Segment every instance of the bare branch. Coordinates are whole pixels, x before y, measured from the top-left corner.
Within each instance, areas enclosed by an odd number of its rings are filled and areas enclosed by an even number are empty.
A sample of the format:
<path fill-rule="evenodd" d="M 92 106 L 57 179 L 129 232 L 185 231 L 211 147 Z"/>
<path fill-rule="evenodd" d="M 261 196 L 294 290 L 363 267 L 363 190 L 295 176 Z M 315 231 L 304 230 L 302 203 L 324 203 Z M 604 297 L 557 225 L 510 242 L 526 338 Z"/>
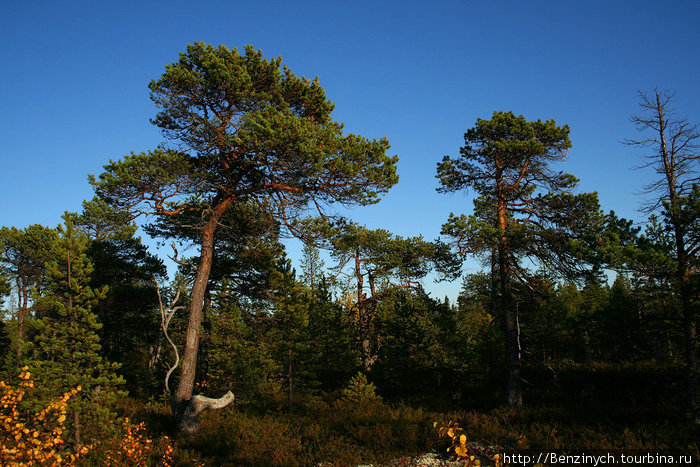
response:
<path fill-rule="evenodd" d="M 171 375 L 179 365 L 180 361 L 179 353 L 177 347 L 171 339 L 168 333 L 168 329 L 170 322 L 176 311 L 186 308 L 183 306 L 175 306 L 180 296 L 183 287 L 180 287 L 171 303 L 166 307 L 164 307 L 159 284 L 156 278 L 154 277 L 159 302 L 159 306 L 161 318 L 161 328 L 167 341 L 169 342 L 173 349 L 175 354 L 175 362 L 171 367 L 170 365 L 165 378 L 165 383 L 166 393 L 170 396 L 171 392 L 169 388 L 169 380 Z"/>
<path fill-rule="evenodd" d="M 177 250 L 175 242 L 174 242 L 170 245 L 174 252 L 174 256 L 168 256 L 168 258 L 179 265 L 194 269 L 196 267 L 190 262 L 188 262 L 183 260 L 179 260 L 178 257 L 178 250 Z M 178 294 L 179 296 L 179 292 L 178 290 Z"/>

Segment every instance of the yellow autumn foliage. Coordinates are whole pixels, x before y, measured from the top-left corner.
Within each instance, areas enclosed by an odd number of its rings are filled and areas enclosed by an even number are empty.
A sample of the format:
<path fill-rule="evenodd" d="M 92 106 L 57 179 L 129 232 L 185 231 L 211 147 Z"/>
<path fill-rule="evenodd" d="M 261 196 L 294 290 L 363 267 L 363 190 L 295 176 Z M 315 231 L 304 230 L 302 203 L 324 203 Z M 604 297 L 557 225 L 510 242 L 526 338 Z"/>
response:
<path fill-rule="evenodd" d="M 78 394 L 82 389 L 79 385 L 37 413 L 26 415 L 19 407 L 26 394 L 26 389 L 35 387 L 27 367 L 23 367 L 19 376 L 20 380 L 16 388 L 0 380 L 0 467 L 17 467 L 45 465 L 56 466 L 74 466 L 78 460 L 95 448 L 95 453 L 99 451 L 99 446 L 74 445 L 66 442 L 63 437 L 66 432 L 67 408 L 69 400 Z M 147 435 L 145 423 L 134 425 L 127 418 L 122 421 L 123 431 L 115 446 L 98 454 L 105 466 L 122 466 L 145 467 L 150 464 L 149 455 L 153 442 Z M 167 437 L 162 437 L 161 446 L 166 445 L 159 464 L 165 467 L 175 466 L 173 441 Z M 195 460 L 194 465 L 199 467 L 204 465 Z"/>
<path fill-rule="evenodd" d="M 37 413 L 25 417 L 18 408 L 26 393 L 26 389 L 35 387 L 26 365 L 19 375 L 20 382 L 15 388 L 0 380 L 0 465 L 10 466 L 59 465 L 73 465 L 79 457 L 89 452 L 90 446 L 67 447 L 63 437 L 66 411 L 68 401 L 79 392 L 79 388 L 73 389 Z"/>
<path fill-rule="evenodd" d="M 146 467 L 148 459 L 148 454 L 152 446 L 152 440 L 146 436 L 145 424 L 143 422 L 137 425 L 130 424 L 129 419 L 125 418 L 123 425 L 124 433 L 118 444 L 117 448 L 107 453 L 105 457 L 105 466 L 120 466 L 127 465 L 137 467 Z"/>
<path fill-rule="evenodd" d="M 467 435 L 463 433 L 463 428 L 459 427 L 457 422 L 449 421 L 448 423 L 438 427 L 438 423 L 434 422 L 433 426 L 438 429 L 438 435 L 441 437 L 448 437 L 451 441 L 451 445 L 447 448 L 447 452 L 452 452 L 459 460 L 463 462 L 462 466 L 469 467 L 481 467 L 481 460 L 476 458 L 474 455 L 470 455 L 470 451 L 467 445 Z"/>

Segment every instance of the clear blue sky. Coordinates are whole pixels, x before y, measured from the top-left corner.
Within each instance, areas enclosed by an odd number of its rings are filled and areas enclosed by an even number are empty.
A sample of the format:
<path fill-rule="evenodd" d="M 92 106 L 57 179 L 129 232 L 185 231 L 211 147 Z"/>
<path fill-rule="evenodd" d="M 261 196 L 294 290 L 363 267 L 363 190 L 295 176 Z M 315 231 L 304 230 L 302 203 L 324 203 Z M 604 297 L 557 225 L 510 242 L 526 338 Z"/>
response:
<path fill-rule="evenodd" d="M 471 212 L 471 195 L 438 195 L 434 168 L 443 155 L 457 155 L 464 133 L 478 117 L 489 118 L 493 110 L 511 110 L 531 120 L 552 118 L 571 127 L 572 150 L 564 169 L 581 178 L 580 191 L 598 191 L 603 208 L 640 221 L 638 190 L 653 174 L 629 169 L 637 163 L 636 152 L 619 141 L 637 134 L 627 118 L 637 111 L 637 90 L 675 89 L 677 109 L 691 120 L 700 123 L 700 1 L 676 1 L 370 1 L 325 1 L 235 2 L 125 1 L 3 2 L 0 11 L 0 101 L 3 107 L 0 116 L 0 225 L 23 227 L 33 223 L 56 226 L 64 210 L 80 211 L 82 200 L 93 196 L 86 174 L 100 172 L 103 164 L 129 153 L 155 148 L 163 138 L 148 121 L 155 113 L 146 85 L 191 42 L 200 41 L 240 48 L 251 43 L 267 57 L 280 56 L 297 75 L 318 76 L 330 99 L 336 104 L 335 119 L 346 123 L 346 130 L 376 138 L 387 136 L 399 158 L 400 181 L 379 205 L 352 210 L 353 219 L 372 228 L 386 228 L 398 234 L 435 238 L 450 212 Z M 427 281 L 426 288 L 436 296 L 456 295 L 459 283 L 434 285 Z M 300 247 L 292 244 L 290 254 L 295 260 Z M 467 264 L 469 272 L 479 266 Z"/>

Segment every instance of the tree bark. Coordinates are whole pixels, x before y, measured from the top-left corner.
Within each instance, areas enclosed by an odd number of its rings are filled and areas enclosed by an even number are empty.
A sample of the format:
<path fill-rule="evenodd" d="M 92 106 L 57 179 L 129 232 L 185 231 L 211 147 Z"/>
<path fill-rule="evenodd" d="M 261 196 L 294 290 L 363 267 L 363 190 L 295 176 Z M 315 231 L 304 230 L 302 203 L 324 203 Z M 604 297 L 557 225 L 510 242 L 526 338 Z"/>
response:
<path fill-rule="evenodd" d="M 185 344 L 181 366 L 181 375 L 176 392 L 173 397 L 175 404 L 182 405 L 191 399 L 193 392 L 197 357 L 200 337 L 203 308 L 204 293 L 207 286 L 213 259 L 214 234 L 216 227 L 216 219 L 212 217 L 207 223 L 202 230 L 200 261 L 192 288 L 190 302 L 190 311 Z"/>
<path fill-rule="evenodd" d="M 211 309 L 212 303 L 211 288 L 208 284 L 205 290 L 203 312 L 202 327 L 204 334 L 200 340 L 200 355 L 199 360 L 201 365 L 200 372 L 200 383 L 202 388 L 206 388 L 208 379 L 209 369 L 209 352 L 211 337 L 211 329 L 212 325 L 211 320 Z"/>
<path fill-rule="evenodd" d="M 179 418 L 178 425 L 181 430 L 192 433 L 199 428 L 198 417 L 204 410 L 215 410 L 224 408 L 234 401 L 234 394 L 229 390 L 225 395 L 218 399 L 214 399 L 199 395 L 192 397 L 183 407 L 182 413 Z"/>
<path fill-rule="evenodd" d="M 691 419 L 696 424 L 700 424 L 700 375 L 698 371 L 697 354 L 697 338 L 696 319 L 691 298 L 692 294 L 692 286 L 690 282 L 690 275 L 689 260 L 683 240 L 683 233 L 676 220 L 675 232 L 678 267 L 676 273 L 680 296 L 683 321 L 684 337 L 687 370 L 688 408 Z"/>
<path fill-rule="evenodd" d="M 370 335 L 370 317 L 367 305 L 368 303 L 366 295 L 363 291 L 364 287 L 364 279 L 361 271 L 360 252 L 356 250 L 355 255 L 355 273 L 357 281 L 357 296 L 358 318 L 358 332 L 360 341 L 362 365 L 363 369 L 366 373 L 370 371 L 374 361 L 372 354 Z"/>
<path fill-rule="evenodd" d="M 186 431 L 194 431 L 197 427 L 197 417 L 203 410 L 223 408 L 235 398 L 230 391 L 220 399 L 212 399 L 201 396 L 192 397 L 196 373 L 196 367 L 203 313 L 204 298 L 213 262 L 214 248 L 214 236 L 219 218 L 232 203 L 233 199 L 229 198 L 216 205 L 202 229 L 200 261 L 190 295 L 190 310 L 184 351 L 181 366 L 181 375 L 176 391 L 171 397 L 171 406 L 180 428 Z"/>
<path fill-rule="evenodd" d="M 22 288 L 18 290 L 18 330 L 17 347 L 16 351 L 17 357 L 17 366 L 18 368 L 22 367 L 22 346 L 24 331 L 24 323 L 29 312 L 29 292 L 25 286 L 22 286 Z"/>
<path fill-rule="evenodd" d="M 506 350 L 506 366 L 507 370 L 506 385 L 507 400 L 510 407 L 522 407 L 522 398 L 520 380 L 520 358 L 517 319 L 510 279 L 510 268 L 508 256 L 507 221 L 505 201 L 499 198 L 498 211 L 498 220 L 501 232 L 498 249 L 499 276 L 500 282 L 500 303 L 503 314 Z"/>

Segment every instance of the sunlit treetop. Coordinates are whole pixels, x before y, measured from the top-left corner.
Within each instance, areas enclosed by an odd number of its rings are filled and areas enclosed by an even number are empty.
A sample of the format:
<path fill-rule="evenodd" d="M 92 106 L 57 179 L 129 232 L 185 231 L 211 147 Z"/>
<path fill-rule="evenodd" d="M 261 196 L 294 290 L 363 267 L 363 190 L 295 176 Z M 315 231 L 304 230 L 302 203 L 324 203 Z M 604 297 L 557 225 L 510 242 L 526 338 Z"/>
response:
<path fill-rule="evenodd" d="M 350 205 L 375 203 L 398 179 L 395 166 L 398 157 L 385 155 L 390 143 L 384 138 L 375 140 L 352 134 L 343 134 L 343 124 L 331 120 L 332 103 L 327 99 L 318 79 L 311 80 L 297 76 L 285 67 L 281 68 L 281 58 L 267 60 L 250 45 L 242 55 L 235 49 L 196 43 L 188 46 L 177 62 L 167 65 L 164 75 L 150 83 L 151 97 L 159 110 L 152 122 L 162 130 L 167 141 L 163 147 L 145 153 L 128 155 L 120 161 L 109 163 L 100 178 L 91 178 L 99 193 L 114 203 L 136 212 L 171 216 L 187 210 L 202 212 L 227 200 L 243 197 L 268 200 L 279 212 L 283 219 L 310 204 L 319 211 L 324 204 L 337 202 Z"/>

